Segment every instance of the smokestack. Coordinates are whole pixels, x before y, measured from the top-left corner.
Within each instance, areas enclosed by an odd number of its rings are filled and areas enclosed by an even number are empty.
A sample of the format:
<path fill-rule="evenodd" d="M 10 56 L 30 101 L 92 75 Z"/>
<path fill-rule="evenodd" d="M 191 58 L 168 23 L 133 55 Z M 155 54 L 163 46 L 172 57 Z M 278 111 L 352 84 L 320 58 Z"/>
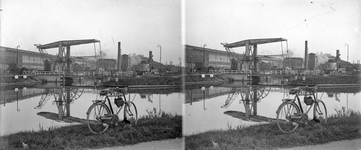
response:
<path fill-rule="evenodd" d="M 338 63 L 340 54 L 338 49 L 337 51 L 336 49 L 336 55 L 335 62 Z"/>
<path fill-rule="evenodd" d="M 152 57 L 153 59 L 152 51 L 149 51 L 148 63 L 151 63 L 153 61 Z"/>
<path fill-rule="evenodd" d="M 117 64 L 117 70 L 120 71 L 121 69 L 121 42 L 118 42 L 118 59 L 117 57 L 118 63 L 117 62 L 118 66 Z"/>
<path fill-rule="evenodd" d="M 304 64 L 304 69 L 308 69 L 308 42 L 306 39 L 305 44 L 305 51 Z"/>

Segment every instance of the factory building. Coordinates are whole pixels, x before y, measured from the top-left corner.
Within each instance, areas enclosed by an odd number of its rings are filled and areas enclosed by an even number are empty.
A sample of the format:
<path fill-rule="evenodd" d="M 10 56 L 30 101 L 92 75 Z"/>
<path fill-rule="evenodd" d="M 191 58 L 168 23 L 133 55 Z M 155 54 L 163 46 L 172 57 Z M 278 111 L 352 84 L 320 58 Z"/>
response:
<path fill-rule="evenodd" d="M 226 51 L 216 50 L 207 48 L 192 46 L 190 45 L 186 45 L 185 59 L 186 65 L 186 70 L 187 72 L 191 71 L 191 67 L 194 71 L 202 71 L 202 68 L 206 68 L 207 71 L 213 69 L 231 69 L 231 62 Z"/>
<path fill-rule="evenodd" d="M 116 70 L 116 66 L 117 62 L 116 64 L 117 61 L 114 59 L 98 59 L 96 62 L 96 69 L 99 70 L 101 68 L 105 70 Z"/>
<path fill-rule="evenodd" d="M 25 68 L 28 70 L 38 69 L 42 69 L 44 68 L 44 64 L 42 56 L 40 53 L 31 51 L 23 50 L 14 48 L 4 47 L 0 46 L 1 61 L 0 62 L 0 71 L 1 73 L 12 72 L 16 70 L 16 69 Z"/>
<path fill-rule="evenodd" d="M 121 60 L 121 71 L 125 72 L 129 70 L 130 64 L 129 60 L 130 60 L 128 55 L 124 54 L 123 53 Z"/>
<path fill-rule="evenodd" d="M 317 64 L 315 63 L 317 62 L 316 58 L 317 60 L 316 55 L 315 53 L 309 53 L 308 56 L 308 70 L 315 70 L 317 68 Z"/>
<path fill-rule="evenodd" d="M 286 67 L 292 69 L 302 69 L 303 67 L 303 59 L 300 57 L 287 57 L 289 58 L 285 58 L 283 61 L 284 67 Z"/>

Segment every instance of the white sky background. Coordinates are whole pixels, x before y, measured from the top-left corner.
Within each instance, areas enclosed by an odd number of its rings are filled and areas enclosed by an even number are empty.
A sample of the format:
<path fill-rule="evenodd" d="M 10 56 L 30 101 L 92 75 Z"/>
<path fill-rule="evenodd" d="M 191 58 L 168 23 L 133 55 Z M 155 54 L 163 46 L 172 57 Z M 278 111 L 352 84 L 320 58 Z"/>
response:
<path fill-rule="evenodd" d="M 84 39 L 97 39 L 101 41 L 101 47 L 107 58 L 117 58 L 117 42 L 122 42 L 122 54 L 136 53 L 148 56 L 148 51 L 153 51 L 154 60 L 159 61 L 159 43 L 162 47 L 162 63 L 168 62 L 172 60 L 174 64 L 178 64 L 183 51 L 182 47 L 181 14 L 184 14 L 185 23 L 185 44 L 200 46 L 207 44 L 207 48 L 225 50 L 220 43 L 230 43 L 247 39 L 258 38 L 267 38 L 282 37 L 288 39 L 288 45 L 294 56 L 304 57 L 304 41 L 308 40 L 309 52 L 328 53 L 334 55 L 339 48 L 343 60 L 347 60 L 347 48 L 344 43 L 349 44 L 349 61 L 361 59 L 361 0 L 332 0 L 324 1 L 294 0 L 290 1 L 274 0 L 263 1 L 257 0 L 253 1 L 247 0 L 183 0 L 185 8 L 181 9 L 181 0 L 53 0 L 0 0 L 1 8 L 0 14 L 1 18 L 1 46 L 14 47 L 20 44 L 20 49 L 37 51 L 35 44 L 45 44 L 61 40 Z M 259 45 L 259 54 L 282 54 L 280 43 Z M 94 55 L 94 44 L 72 46 L 72 55 Z M 243 53 L 245 48 L 238 48 L 236 52 Z M 49 53 L 56 53 L 57 49 L 49 49 Z"/>
<path fill-rule="evenodd" d="M 159 61 L 160 50 L 158 44 L 162 46 L 162 63 L 173 61 L 173 64 L 178 64 L 182 53 L 181 40 L 181 8 L 180 1 L 160 0 L 0 0 L 1 30 L 1 46 L 10 47 L 14 48 L 19 44 L 21 49 L 38 51 L 33 44 L 45 44 L 62 40 L 93 39 L 100 40 L 102 52 L 106 53 L 106 57 L 116 59 L 118 42 L 121 42 L 122 54 L 136 53 L 148 57 L 148 52 L 153 50 L 154 60 Z M 89 56 L 94 55 L 94 44 L 85 44 L 87 45 L 71 46 L 71 55 L 76 56 L 82 55 Z M 48 49 L 48 53 L 54 54 L 57 53 L 57 49 Z M 96 43 L 96 49 L 99 50 L 99 45 Z"/>
<path fill-rule="evenodd" d="M 305 43 L 306 39 L 308 42 L 309 52 L 318 53 L 331 53 L 334 57 L 338 48 L 341 54 L 340 58 L 347 61 L 347 48 L 344 43 L 349 44 L 349 62 L 361 60 L 361 0 L 309 0 L 262 0 L 257 0 L 253 1 L 247 0 L 187 0 L 185 4 L 186 16 L 186 44 L 197 46 L 201 46 L 207 44 L 206 48 L 212 48 L 220 50 L 224 50 L 223 46 L 219 43 L 231 43 L 248 39 L 261 38 L 276 38 L 280 37 L 288 39 L 288 48 L 294 55 L 292 56 L 304 57 Z M 281 43 L 258 45 L 259 54 L 282 54 Z M 244 53 L 244 47 L 233 49 L 239 53 Z M 287 43 L 283 43 L 284 49 Z"/>

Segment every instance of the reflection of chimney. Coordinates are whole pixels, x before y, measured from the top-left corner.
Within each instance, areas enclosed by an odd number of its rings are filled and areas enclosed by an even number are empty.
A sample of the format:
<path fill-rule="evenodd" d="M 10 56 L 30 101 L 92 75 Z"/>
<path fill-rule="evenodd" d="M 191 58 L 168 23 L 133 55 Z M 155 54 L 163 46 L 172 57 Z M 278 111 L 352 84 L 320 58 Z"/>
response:
<path fill-rule="evenodd" d="M 304 69 L 308 69 L 308 42 L 306 39 L 305 44 L 305 52 L 304 65 Z"/>
<path fill-rule="evenodd" d="M 118 42 L 118 61 L 117 70 L 120 71 L 121 69 L 121 42 Z"/>

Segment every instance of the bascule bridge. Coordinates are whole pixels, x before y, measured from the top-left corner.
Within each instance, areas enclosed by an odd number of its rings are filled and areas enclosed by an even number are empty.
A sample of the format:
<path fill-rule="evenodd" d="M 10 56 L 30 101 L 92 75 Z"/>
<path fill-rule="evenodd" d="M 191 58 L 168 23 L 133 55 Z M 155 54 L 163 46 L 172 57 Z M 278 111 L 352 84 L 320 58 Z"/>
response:
<path fill-rule="evenodd" d="M 227 52 L 237 59 L 238 62 L 242 62 L 241 63 L 240 69 L 244 71 L 251 74 L 255 74 L 259 71 L 258 68 L 258 60 L 259 62 L 257 55 L 258 55 L 258 51 L 257 46 L 261 44 L 271 43 L 278 42 L 287 41 L 287 39 L 281 38 L 264 38 L 262 39 L 249 39 L 237 42 L 231 43 L 221 43 L 225 48 Z M 238 55 L 234 52 L 233 48 L 241 47 L 245 46 L 245 51 L 244 55 Z"/>
<path fill-rule="evenodd" d="M 100 41 L 95 39 L 84 39 L 80 40 L 64 40 L 46 44 L 40 45 L 42 44 L 35 44 L 35 45 L 42 54 L 50 56 L 47 52 L 46 49 L 49 49 L 58 48 L 58 52 L 57 56 L 50 60 L 54 65 L 53 72 L 58 64 L 58 71 L 60 72 L 64 72 L 66 76 L 70 75 L 72 62 L 70 56 L 71 58 L 71 46 L 86 44 L 93 43 L 100 43 Z"/>

